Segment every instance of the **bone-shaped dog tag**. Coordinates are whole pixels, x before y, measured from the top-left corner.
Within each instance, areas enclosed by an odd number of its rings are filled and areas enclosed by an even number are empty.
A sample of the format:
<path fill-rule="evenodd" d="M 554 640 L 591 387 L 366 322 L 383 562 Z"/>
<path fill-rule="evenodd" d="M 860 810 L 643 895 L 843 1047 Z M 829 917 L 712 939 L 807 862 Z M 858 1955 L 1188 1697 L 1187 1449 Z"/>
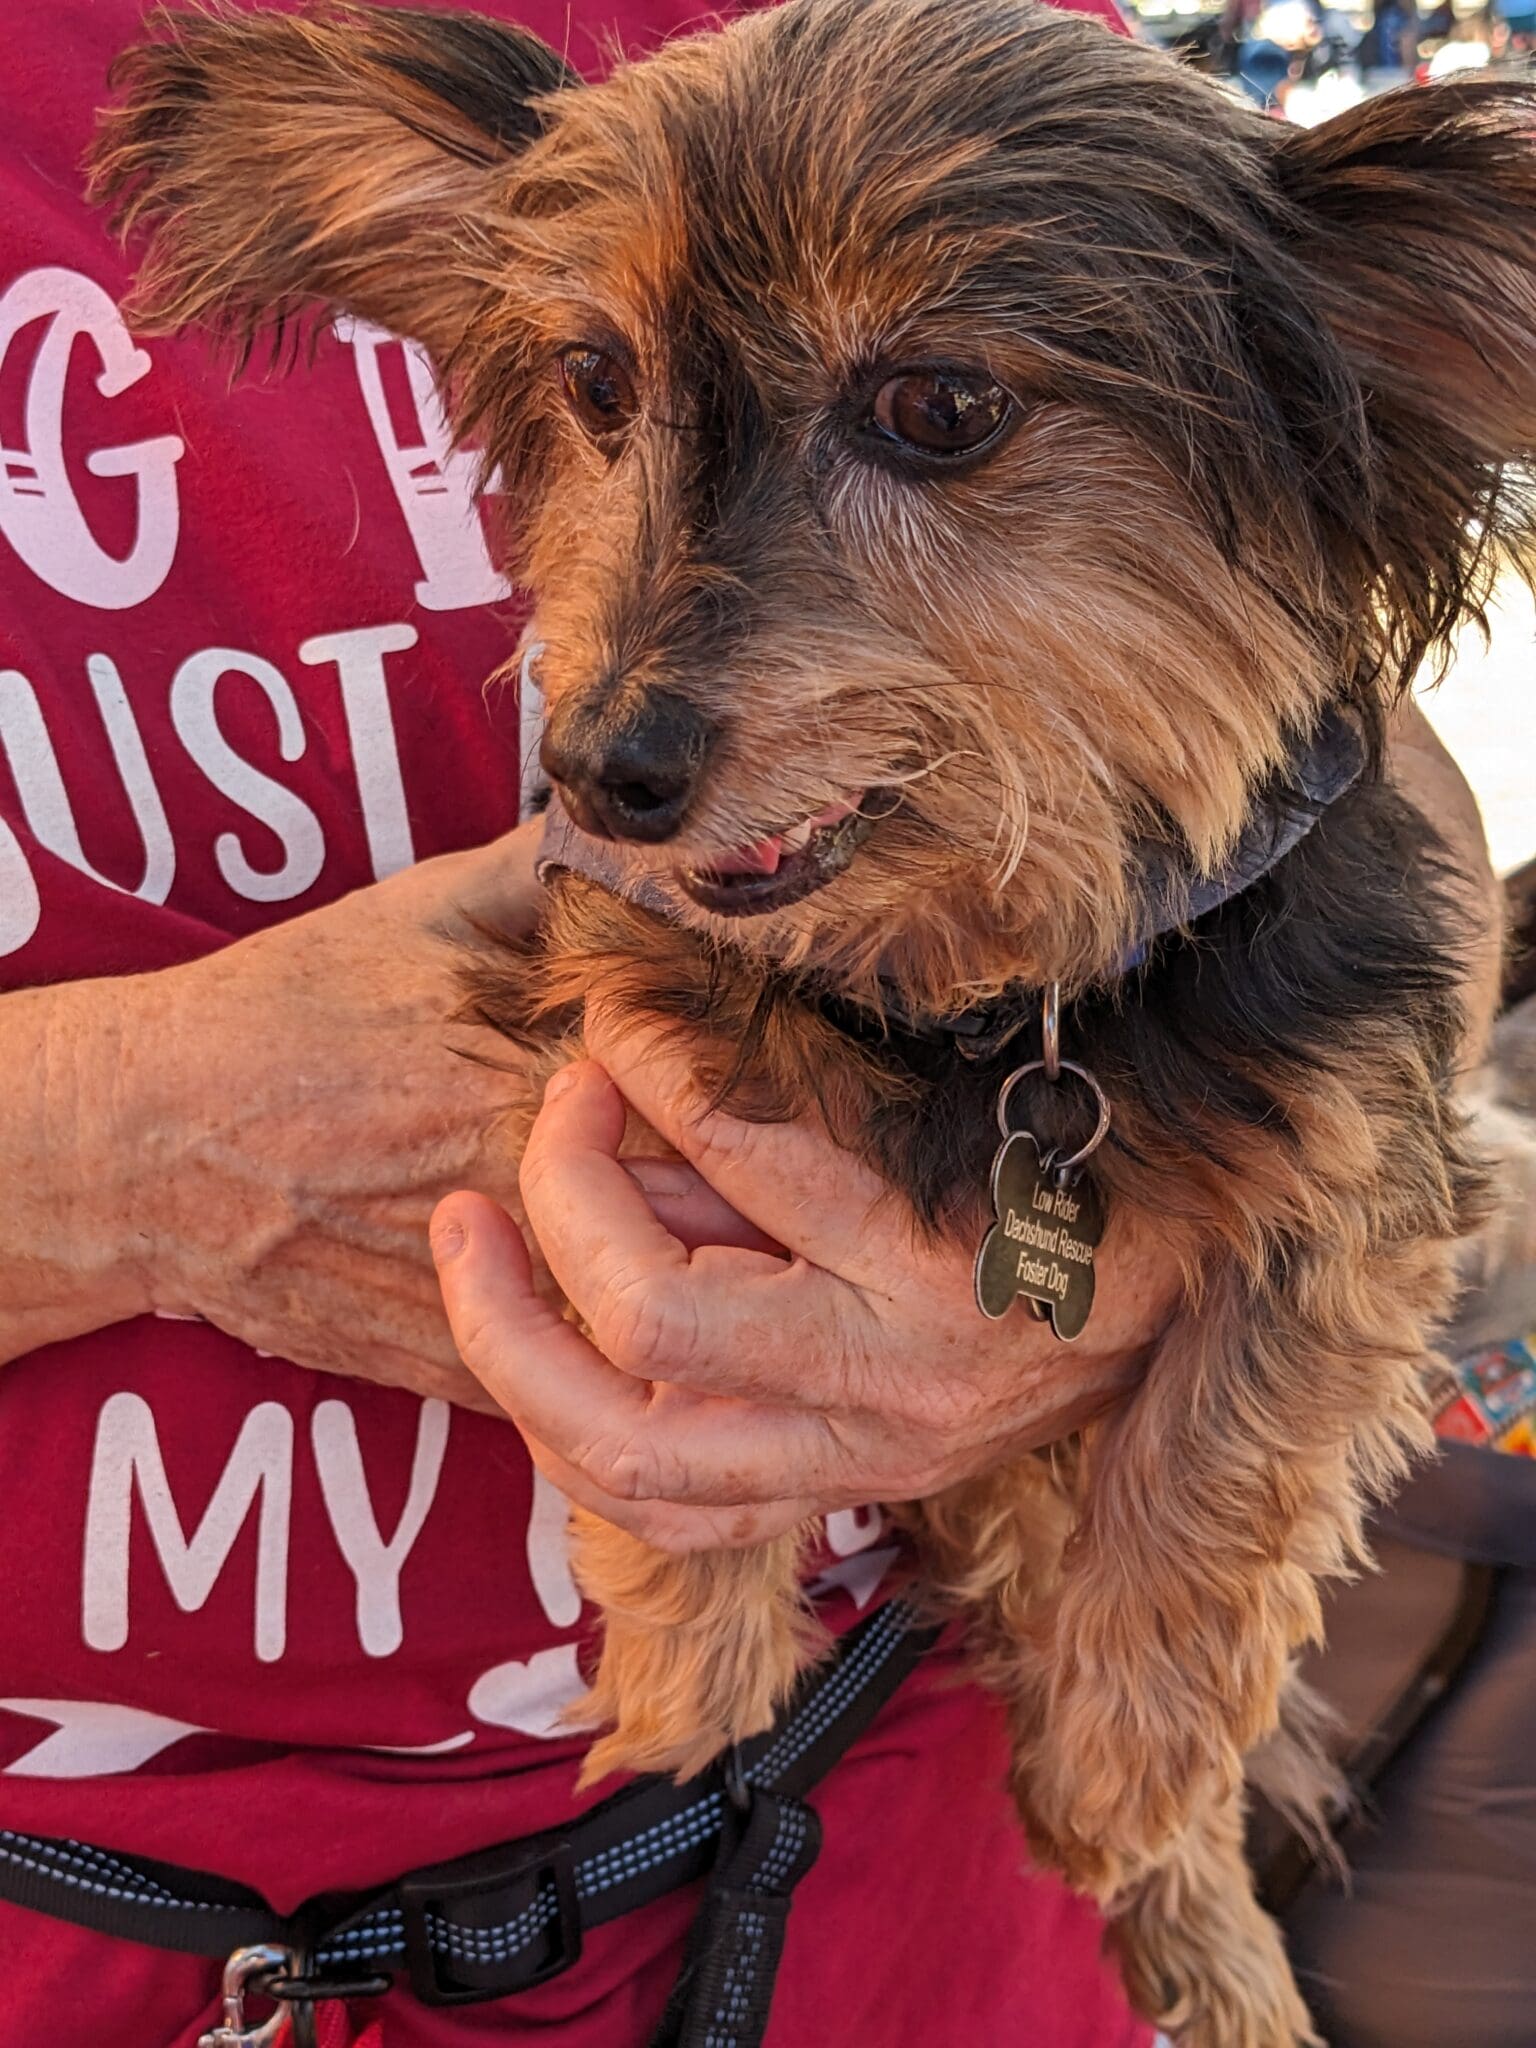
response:
<path fill-rule="evenodd" d="M 1049 1155 L 1043 1159 L 1032 1133 L 1023 1130 L 1007 1136 L 992 1162 L 991 1191 L 995 1219 L 983 1238 L 975 1265 L 975 1294 L 980 1311 L 993 1320 L 1004 1316 L 1017 1298 L 1025 1300 L 1038 1317 L 1048 1316 L 1057 1339 L 1074 1340 L 1084 1328 L 1094 1300 L 1094 1256 L 1104 1230 L 1104 1204 L 1087 1173 L 1055 1168 Z"/>

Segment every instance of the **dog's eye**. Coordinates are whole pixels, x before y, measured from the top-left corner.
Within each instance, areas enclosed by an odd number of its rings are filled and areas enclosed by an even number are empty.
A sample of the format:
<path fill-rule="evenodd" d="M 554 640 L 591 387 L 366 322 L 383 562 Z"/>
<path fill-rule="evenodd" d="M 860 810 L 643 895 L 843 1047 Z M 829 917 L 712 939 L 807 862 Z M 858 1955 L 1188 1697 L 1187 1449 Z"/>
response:
<path fill-rule="evenodd" d="M 590 434 L 598 438 L 610 436 L 628 424 L 636 410 L 635 392 L 629 373 L 613 355 L 591 347 L 578 345 L 564 349 L 558 358 L 563 386 L 573 413 Z"/>
<path fill-rule="evenodd" d="M 928 455 L 953 455 L 971 453 L 986 445 L 1002 428 L 1012 409 L 1012 400 L 1003 388 L 983 376 L 938 368 L 910 371 L 889 379 L 875 395 L 871 421 L 882 436 Z"/>

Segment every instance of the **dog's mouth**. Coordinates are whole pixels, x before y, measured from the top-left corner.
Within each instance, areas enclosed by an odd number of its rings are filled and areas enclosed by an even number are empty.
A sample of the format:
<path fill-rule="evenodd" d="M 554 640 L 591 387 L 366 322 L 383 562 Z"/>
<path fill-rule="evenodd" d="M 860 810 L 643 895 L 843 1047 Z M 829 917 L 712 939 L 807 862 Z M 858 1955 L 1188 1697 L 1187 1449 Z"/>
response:
<path fill-rule="evenodd" d="M 785 908 L 822 889 L 844 871 L 881 817 L 891 808 L 889 793 L 872 789 L 842 797 L 799 823 L 711 858 L 708 865 L 677 870 L 672 879 L 697 906 L 718 915 L 734 917 L 759 915 Z"/>

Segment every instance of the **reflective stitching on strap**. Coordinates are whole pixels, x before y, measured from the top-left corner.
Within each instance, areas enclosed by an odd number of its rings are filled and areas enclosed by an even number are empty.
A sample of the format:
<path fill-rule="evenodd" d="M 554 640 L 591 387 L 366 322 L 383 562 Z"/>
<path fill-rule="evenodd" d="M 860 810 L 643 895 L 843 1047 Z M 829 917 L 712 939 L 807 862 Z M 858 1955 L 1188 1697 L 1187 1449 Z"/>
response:
<path fill-rule="evenodd" d="M 404 1951 L 403 1922 L 401 1915 L 393 1909 L 381 1909 L 357 1926 L 329 1939 L 318 1953 L 319 1964 L 385 1961 L 401 1956 Z"/>
<path fill-rule="evenodd" d="M 86 1870 L 95 1865 L 98 1874 L 106 1874 L 153 1891 L 169 1903 L 176 1903 L 176 1895 L 146 1872 L 139 1871 L 106 1851 L 79 1842 L 73 1838 L 66 1838 L 63 1848 L 75 1853 L 66 1857 L 62 1850 L 56 1851 L 62 1861 L 78 1861 Z"/>
<path fill-rule="evenodd" d="M 766 1786 L 810 1748 L 851 1704 L 892 1653 L 915 1617 L 907 1602 L 883 1608 L 858 1648 L 789 1721 L 776 1744 L 745 1773 L 749 1782 Z M 722 1794 L 712 1793 L 633 1837 L 580 1860 L 574 1873 L 578 1897 L 589 1898 L 685 1854 L 719 1831 L 723 1807 Z M 509 1962 L 541 1936 L 554 1914 L 553 1902 L 541 1899 L 509 1921 L 471 1930 L 429 1915 L 431 1942 L 455 1960 Z M 386 1909 L 326 1944 L 320 1960 L 384 1960 L 403 1951 L 403 1923 L 398 1912 Z M 776 1886 L 801 1851 L 806 1830 L 799 1815 L 790 1815 L 758 1877 Z"/>
<path fill-rule="evenodd" d="M 584 1858 L 577 1866 L 576 1885 L 579 1897 L 591 1896 L 652 1869 L 692 1849 L 718 1831 L 722 1812 L 722 1795 L 714 1793 L 630 1839 Z"/>
<path fill-rule="evenodd" d="M 429 1931 L 434 1944 L 456 1960 L 488 1963 L 510 1961 L 534 1941 L 558 1912 L 556 1902 L 546 1892 L 519 1913 L 513 1920 L 484 1928 L 471 1928 L 444 1921 L 436 1914 L 427 1914 Z"/>
<path fill-rule="evenodd" d="M 716 2008 L 704 2038 L 704 2048 L 737 2048 L 738 2029 L 751 2018 L 753 2000 L 752 1996 L 768 1935 L 767 1921 L 761 1913 L 743 1912 L 735 1919 L 740 1939 L 727 1969 L 721 1992 L 721 2002 Z"/>
<path fill-rule="evenodd" d="M 787 1806 L 780 1809 L 777 1832 L 773 1845 L 757 1871 L 748 1881 L 748 1888 L 757 1891 L 777 1891 L 787 1878 L 806 1841 L 808 1830 L 803 1812 L 796 1807 Z"/>
<path fill-rule="evenodd" d="M 635 1837 L 580 1860 L 575 1875 L 578 1897 L 591 1897 L 689 1852 L 719 1831 L 723 1804 L 721 1794 L 712 1793 Z M 472 1930 L 428 1916 L 433 1944 L 460 1960 L 509 1961 L 540 1936 L 554 1914 L 553 1902 L 541 1899 L 511 1920 Z M 320 1952 L 321 1961 L 382 1960 L 404 1951 L 403 1920 L 397 1909 L 381 1909 L 357 1926 L 331 1939 Z M 535 1912 L 537 1917 L 524 1929 L 524 1924 Z"/>
<path fill-rule="evenodd" d="M 745 1775 L 749 1783 L 767 1790 L 826 1734 L 883 1667 L 917 1617 L 909 1602 L 893 1601 L 875 1615 L 854 1651 L 825 1677 Z M 249 1912 L 245 1905 L 186 1898 L 111 1853 L 71 1839 L 61 1842 L 0 1828 L 0 1861 L 81 1892 L 160 1910 L 217 1916 Z M 574 1874 L 578 1897 L 591 1898 L 687 1855 L 720 1831 L 725 1801 L 716 1790 L 633 1836 L 580 1859 Z M 467 1927 L 429 1912 L 428 1933 L 432 1947 L 450 1960 L 494 1965 L 513 1961 L 539 1938 L 557 1913 L 555 1900 L 544 1891 L 509 1920 L 482 1928 Z M 397 1906 L 375 1906 L 357 1924 L 327 1938 L 316 1957 L 321 1966 L 389 1961 L 405 1953 L 404 1916 Z M 803 1812 L 785 1807 L 773 1845 L 751 1881 L 751 1888 L 766 1892 L 782 1885 L 803 1849 L 807 1830 Z M 710 2034 L 710 2048 L 734 2048 L 731 2033 Z"/>
<path fill-rule="evenodd" d="M 101 1881 L 100 1874 L 86 1875 L 64 1866 L 81 1863 L 84 1869 L 95 1873 L 98 1867 L 75 1856 L 64 1854 L 53 1844 L 0 1829 L 0 1858 L 19 1868 L 44 1876 L 71 1888 L 133 1904 L 187 1911 L 219 1914 L 241 1911 L 236 1906 L 189 1900 L 171 1894 L 157 1885 L 153 1892 L 142 1888 L 143 1882 L 135 1872 L 136 1889 Z M 23 1853 L 18 1843 L 31 1853 Z"/>
<path fill-rule="evenodd" d="M 895 1650 L 904 1634 L 916 1623 L 916 1614 L 907 1602 L 893 1601 L 879 1614 L 855 1652 L 807 1702 L 801 1713 L 792 1719 L 770 1749 L 745 1772 L 748 1782 L 769 1789 L 836 1721 Z"/>

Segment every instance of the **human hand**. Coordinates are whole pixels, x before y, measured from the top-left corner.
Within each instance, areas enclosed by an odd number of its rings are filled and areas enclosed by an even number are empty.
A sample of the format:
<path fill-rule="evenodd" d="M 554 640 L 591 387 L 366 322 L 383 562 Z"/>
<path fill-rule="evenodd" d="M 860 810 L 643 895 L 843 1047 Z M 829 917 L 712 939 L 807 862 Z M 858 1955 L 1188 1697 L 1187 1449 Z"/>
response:
<path fill-rule="evenodd" d="M 505 1072 L 516 1056 L 488 1031 L 449 1023 L 462 998 L 455 977 L 473 917 L 512 931 L 536 914 L 535 823 L 486 848 L 435 859 L 187 965 L 125 982 L 113 1148 L 132 1180 L 117 1199 L 138 1233 L 137 1260 L 148 1308 L 204 1318 L 257 1348 L 310 1365 L 490 1408 L 493 1404 L 457 1360 L 432 1275 L 425 1228 L 435 1200 L 466 1181 L 510 1198 L 517 1173 L 496 1121 L 518 1086 Z"/>
<path fill-rule="evenodd" d="M 616 1025 L 596 1008 L 587 1015 L 587 1045 L 604 1063 L 580 1062 L 552 1081 L 522 1161 L 522 1205 L 553 1275 L 592 1333 L 586 1338 L 535 1292 L 522 1234 L 484 1194 L 455 1193 L 433 1217 L 433 1242 L 449 1316 L 462 1358 L 521 1429 L 536 1463 L 569 1497 L 663 1549 L 681 1551 L 763 1541 L 812 1513 L 873 1501 L 915 1499 L 1068 1433 L 1133 1388 L 1178 1292 L 1179 1274 L 1127 1217 L 1116 1220 L 1101 1254 L 1098 1303 L 1084 1338 L 1068 1348 L 1021 1312 L 989 1323 L 973 1303 L 971 1249 L 925 1245 L 900 1205 L 867 1170 L 809 1125 L 759 1126 L 706 1110 L 681 1047 Z M 618 1161 L 627 1100 L 684 1160 Z"/>

